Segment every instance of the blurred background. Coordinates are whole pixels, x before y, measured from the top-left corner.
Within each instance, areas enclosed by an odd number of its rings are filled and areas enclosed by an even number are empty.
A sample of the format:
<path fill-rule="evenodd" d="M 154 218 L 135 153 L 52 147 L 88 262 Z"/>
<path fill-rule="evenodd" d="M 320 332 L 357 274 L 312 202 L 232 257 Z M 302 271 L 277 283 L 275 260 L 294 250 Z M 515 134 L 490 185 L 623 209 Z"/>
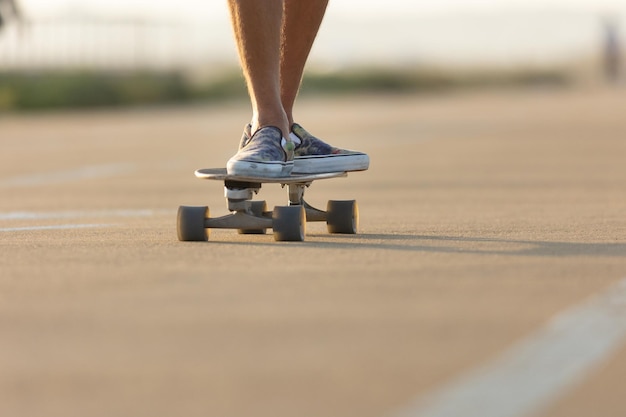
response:
<path fill-rule="evenodd" d="M 386 0 L 343 0 L 331 1 L 325 21 L 311 56 L 303 92 L 388 91 L 410 92 L 430 90 L 504 86 L 619 84 L 623 76 L 624 32 L 626 25 L 626 0 Z M 206 100 L 245 95 L 231 33 L 225 1 L 189 0 L 168 1 L 159 0 L 0 0 L 0 111 Z"/>

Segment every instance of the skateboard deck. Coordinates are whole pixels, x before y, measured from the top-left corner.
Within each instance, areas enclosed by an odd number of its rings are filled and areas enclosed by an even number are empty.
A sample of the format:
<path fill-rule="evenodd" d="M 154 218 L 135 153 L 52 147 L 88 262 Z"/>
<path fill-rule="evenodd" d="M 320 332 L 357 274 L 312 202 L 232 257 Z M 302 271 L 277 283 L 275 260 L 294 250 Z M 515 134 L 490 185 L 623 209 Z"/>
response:
<path fill-rule="evenodd" d="M 195 176 L 200 179 L 234 181 L 260 183 L 272 183 L 287 184 L 311 182 L 315 180 L 342 177 L 346 177 L 348 172 L 339 172 L 312 174 L 296 174 L 286 177 L 265 177 L 243 176 L 228 175 L 226 168 L 210 168 L 208 169 L 199 169 L 195 171 Z"/>
<path fill-rule="evenodd" d="M 329 200 L 325 211 L 313 207 L 304 200 L 304 191 L 316 180 L 347 177 L 347 172 L 335 172 L 315 174 L 295 174 L 285 177 L 270 178 L 264 177 L 228 175 L 226 168 L 209 168 L 195 170 L 195 176 L 200 179 L 223 181 L 229 214 L 219 217 L 211 217 L 208 206 L 179 206 L 177 224 L 178 239 L 182 241 L 208 241 L 211 229 L 237 229 L 240 234 L 265 234 L 267 229 L 272 229 L 276 241 L 304 241 L 306 232 L 306 222 L 325 221 L 329 233 L 356 234 L 358 225 L 358 207 L 355 200 Z M 274 207 L 273 211 L 267 211 L 266 201 L 253 201 L 253 197 L 258 194 L 263 184 L 273 184 L 279 184 L 288 190 L 288 205 Z"/>

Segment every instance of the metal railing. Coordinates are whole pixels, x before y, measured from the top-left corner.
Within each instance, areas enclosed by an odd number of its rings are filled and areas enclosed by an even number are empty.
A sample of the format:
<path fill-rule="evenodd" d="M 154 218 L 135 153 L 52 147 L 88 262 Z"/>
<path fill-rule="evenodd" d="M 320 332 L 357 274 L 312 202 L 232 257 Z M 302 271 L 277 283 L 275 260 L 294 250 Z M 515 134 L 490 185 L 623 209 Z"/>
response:
<path fill-rule="evenodd" d="M 148 69 L 167 70 L 191 68 L 202 65 L 235 59 L 234 49 L 226 26 L 181 22 L 165 23 L 136 20 L 119 20 L 115 21 L 93 20 L 55 20 L 32 22 L 10 22 L 0 30 L 0 71 L 10 71 L 48 69 L 93 69 L 116 70 Z"/>

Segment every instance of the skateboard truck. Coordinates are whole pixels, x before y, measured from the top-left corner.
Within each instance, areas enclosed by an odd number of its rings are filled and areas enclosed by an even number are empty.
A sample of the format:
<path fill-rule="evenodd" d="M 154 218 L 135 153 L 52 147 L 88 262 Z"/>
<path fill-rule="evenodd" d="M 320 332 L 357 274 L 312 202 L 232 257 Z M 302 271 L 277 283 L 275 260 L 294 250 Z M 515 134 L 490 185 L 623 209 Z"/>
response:
<path fill-rule="evenodd" d="M 322 221 L 327 221 L 327 212 L 316 208 L 307 203 L 304 199 L 304 195 L 305 189 L 309 187 L 312 182 L 306 183 L 288 184 L 289 190 L 289 205 L 300 205 L 305 208 L 306 218 L 307 222 Z"/>
<path fill-rule="evenodd" d="M 180 241 L 207 241 L 209 236 L 209 229 L 216 228 L 238 229 L 240 234 L 264 234 L 268 228 L 272 229 L 276 241 L 303 241 L 305 236 L 306 222 L 317 221 L 326 221 L 329 233 L 338 233 L 355 234 L 358 226 L 358 208 L 355 200 L 341 201 L 328 201 L 326 212 L 308 204 L 304 199 L 304 193 L 314 180 L 346 176 L 346 172 L 303 175 L 295 175 L 290 177 L 276 178 L 237 177 L 228 175 L 223 169 L 196 170 L 196 176 L 203 179 L 224 180 L 224 194 L 230 214 L 215 218 L 210 218 L 208 207 L 196 207 L 180 206 L 178 213 L 178 236 Z M 266 201 L 252 201 L 253 197 L 258 194 L 263 183 L 277 183 L 288 188 L 288 206 L 275 206 L 273 211 L 267 211 Z"/>
<path fill-rule="evenodd" d="M 251 201 L 254 195 L 258 194 L 262 185 L 262 183 L 244 182 L 225 180 L 224 185 L 224 194 L 227 200 L 228 211 L 234 212 L 244 210 L 248 211 L 249 205 L 247 203 Z"/>

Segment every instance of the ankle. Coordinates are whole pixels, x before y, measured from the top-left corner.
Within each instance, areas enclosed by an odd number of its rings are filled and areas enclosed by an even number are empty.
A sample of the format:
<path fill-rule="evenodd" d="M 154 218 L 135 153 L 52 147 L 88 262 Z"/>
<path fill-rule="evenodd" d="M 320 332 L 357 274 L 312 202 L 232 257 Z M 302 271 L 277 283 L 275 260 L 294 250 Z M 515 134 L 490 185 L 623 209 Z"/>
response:
<path fill-rule="evenodd" d="M 251 124 L 251 128 L 250 132 L 252 137 L 259 129 L 267 127 L 272 127 L 277 129 L 281 131 L 282 137 L 286 139 L 286 140 L 290 140 L 289 138 L 289 134 L 290 130 L 286 125 L 275 123 L 270 123 L 259 124 L 255 125 L 256 124 Z"/>
<path fill-rule="evenodd" d="M 270 126 L 278 128 L 281 132 L 283 137 L 288 138 L 290 130 L 290 126 L 286 118 L 282 117 L 268 117 L 266 118 L 257 118 L 252 120 L 251 125 L 251 133 L 254 134 L 257 130 L 261 128 Z"/>

